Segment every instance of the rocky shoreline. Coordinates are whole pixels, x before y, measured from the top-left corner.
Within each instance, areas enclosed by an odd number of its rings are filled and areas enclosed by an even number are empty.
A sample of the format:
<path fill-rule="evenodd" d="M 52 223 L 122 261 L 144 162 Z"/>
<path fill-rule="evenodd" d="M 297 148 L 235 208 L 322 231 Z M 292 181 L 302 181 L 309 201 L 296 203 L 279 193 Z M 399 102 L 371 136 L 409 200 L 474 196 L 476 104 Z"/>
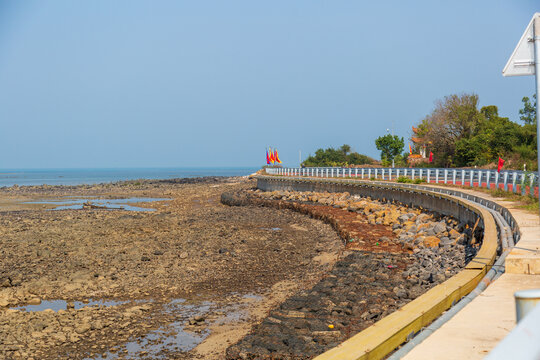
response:
<path fill-rule="evenodd" d="M 334 259 L 340 247 L 340 240 L 331 227 L 297 213 L 267 208 L 233 208 L 220 204 L 220 195 L 225 191 L 250 189 L 255 183 L 239 178 L 130 182 L 62 187 L 13 187 L 0 190 L 0 359 L 75 359 L 108 357 L 139 358 L 222 359 L 227 346 L 241 338 L 270 308 L 283 301 L 291 292 L 310 287 L 332 266 L 333 261 L 312 261 L 315 257 L 325 253 L 325 259 Z M 41 199 L 138 198 L 144 197 L 170 199 L 136 204 L 155 211 L 130 211 L 119 209 L 90 208 L 55 210 L 53 205 L 33 204 Z M 62 300 L 71 303 L 78 301 L 91 303 L 80 308 L 68 306 L 60 310 L 28 311 L 16 308 L 30 304 L 45 304 Z M 133 352 L 126 348 L 126 343 L 148 344 Z M 204 322 L 189 323 L 194 316 L 204 316 Z M 111 305 L 92 305 L 96 301 L 110 301 Z M 199 309 L 189 316 L 187 309 Z M 241 315 L 233 315 L 239 306 Z"/>
<path fill-rule="evenodd" d="M 348 250 L 344 253 L 333 269 L 312 289 L 298 293 L 270 312 L 269 316 L 241 341 L 227 350 L 227 359 L 309 359 L 335 346 L 459 272 L 476 253 L 482 235 L 480 229 L 473 234 L 473 224 L 460 223 L 454 219 L 408 207 L 365 199 L 345 193 L 321 193 L 278 191 L 263 192 L 258 190 L 234 194 L 224 194 L 221 200 L 232 205 L 249 205 L 291 208 L 330 223 L 340 234 Z M 376 236 L 368 228 L 382 225 L 391 229 L 390 235 Z M 360 226 L 356 229 L 344 225 L 344 216 L 335 213 L 335 209 L 348 215 L 347 223 L 355 222 Z"/>
<path fill-rule="evenodd" d="M 264 193 L 254 189 L 254 182 L 243 178 L 209 178 L 203 179 L 131 181 L 112 184 L 0 188 L 0 341 L 0 359 L 116 358 L 165 359 L 310 358 L 352 335 L 457 272 L 475 252 L 481 234 L 472 232 L 473 224 L 458 224 L 455 220 L 392 204 L 385 204 L 344 194 L 310 193 Z M 54 211 L 55 205 L 34 203 L 43 199 L 116 199 L 146 197 L 168 199 L 136 204 L 153 212 L 87 207 Z M 20 306 L 44 303 L 66 301 L 61 310 L 27 311 Z"/>

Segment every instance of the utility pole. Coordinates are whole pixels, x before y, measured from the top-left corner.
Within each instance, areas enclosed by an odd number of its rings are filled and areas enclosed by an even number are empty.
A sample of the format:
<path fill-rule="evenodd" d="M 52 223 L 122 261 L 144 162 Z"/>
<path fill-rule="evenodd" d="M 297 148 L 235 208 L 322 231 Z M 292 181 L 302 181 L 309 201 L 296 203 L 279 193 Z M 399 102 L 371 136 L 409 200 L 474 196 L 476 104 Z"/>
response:
<path fill-rule="evenodd" d="M 392 139 L 393 141 L 394 133 L 393 128 L 394 124 L 393 119 L 392 122 L 392 132 L 391 130 Z M 394 158 L 392 158 L 392 168 L 394 168 L 395 167 Z M 389 128 L 388 130 L 387 128 L 387 132 L 390 132 Z"/>
<path fill-rule="evenodd" d="M 535 13 L 533 16 L 515 49 L 503 70 L 503 76 L 522 76 L 535 75 L 536 93 L 536 110 L 537 132 L 537 148 L 540 149 L 540 98 L 539 94 L 540 88 L 540 13 Z M 538 173 L 540 176 L 540 156 L 538 156 Z M 540 177 L 539 179 L 539 190 L 540 188 Z"/>

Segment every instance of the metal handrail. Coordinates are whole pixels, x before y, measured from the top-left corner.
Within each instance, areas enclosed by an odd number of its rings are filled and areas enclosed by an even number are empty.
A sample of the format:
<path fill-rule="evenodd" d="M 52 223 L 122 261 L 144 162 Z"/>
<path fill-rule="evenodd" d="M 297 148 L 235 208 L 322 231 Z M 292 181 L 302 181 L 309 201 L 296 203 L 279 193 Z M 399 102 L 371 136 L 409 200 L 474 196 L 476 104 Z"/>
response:
<path fill-rule="evenodd" d="M 535 191 L 538 187 L 539 181 L 538 172 L 529 172 L 518 170 L 503 170 L 499 172 L 495 170 L 471 169 L 426 168 L 357 168 L 333 167 L 315 167 L 295 168 L 278 167 L 264 169 L 268 175 L 301 176 L 328 178 L 350 178 L 372 180 L 395 180 L 403 176 L 414 180 L 420 178 L 429 183 L 461 185 L 471 187 L 490 188 L 494 187 L 517 193 L 519 188 L 521 195 L 539 196 Z"/>

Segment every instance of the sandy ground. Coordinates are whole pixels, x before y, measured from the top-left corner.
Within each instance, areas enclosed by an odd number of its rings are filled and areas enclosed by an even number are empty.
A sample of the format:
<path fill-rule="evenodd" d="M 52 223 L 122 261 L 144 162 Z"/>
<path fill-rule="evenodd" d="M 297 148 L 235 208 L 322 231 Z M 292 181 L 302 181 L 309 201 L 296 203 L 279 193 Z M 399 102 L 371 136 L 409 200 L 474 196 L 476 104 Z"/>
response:
<path fill-rule="evenodd" d="M 222 359 L 227 347 L 240 339 L 273 308 L 297 291 L 310 288 L 332 267 L 342 246 L 341 240 L 330 226 L 292 211 L 258 207 L 228 207 L 219 202 L 221 192 L 253 187 L 255 182 L 243 179 L 208 179 L 193 181 L 154 181 L 68 187 L 14 187 L 0 190 L 0 354 L 0 358 L 42 359 L 55 358 L 183 358 Z M 132 197 L 166 198 L 171 200 L 135 204 L 155 211 L 142 212 L 104 209 L 50 210 L 56 206 L 49 204 L 26 204 L 31 201 L 62 199 L 130 198 Z M 48 305 L 51 300 L 67 300 L 62 310 L 26 311 L 14 307 L 32 304 Z M 105 305 L 99 301 L 113 301 Z"/>

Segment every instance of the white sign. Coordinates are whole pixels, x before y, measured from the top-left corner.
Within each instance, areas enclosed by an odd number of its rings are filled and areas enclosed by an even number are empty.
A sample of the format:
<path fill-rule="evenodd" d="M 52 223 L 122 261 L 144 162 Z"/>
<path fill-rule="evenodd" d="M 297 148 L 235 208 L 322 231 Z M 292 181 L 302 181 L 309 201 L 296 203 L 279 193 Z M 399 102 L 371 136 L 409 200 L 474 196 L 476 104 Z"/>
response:
<path fill-rule="evenodd" d="M 525 31 L 507 63 L 502 72 L 503 76 L 521 76 L 534 75 L 535 73 L 534 37 L 534 32 L 533 25 L 535 17 L 540 17 L 540 13 L 535 13 L 535 14 L 529 23 Z"/>

